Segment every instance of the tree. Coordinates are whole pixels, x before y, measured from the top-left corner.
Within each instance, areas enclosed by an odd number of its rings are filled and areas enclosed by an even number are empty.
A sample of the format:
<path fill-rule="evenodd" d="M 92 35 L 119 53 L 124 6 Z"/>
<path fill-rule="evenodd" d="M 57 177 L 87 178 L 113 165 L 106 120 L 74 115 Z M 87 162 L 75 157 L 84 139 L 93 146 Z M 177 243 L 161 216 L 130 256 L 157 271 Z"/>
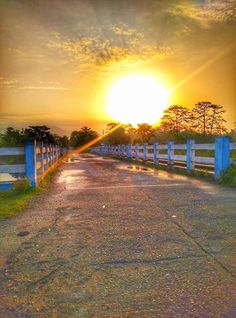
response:
<path fill-rule="evenodd" d="M 78 147 L 82 146 L 98 137 L 98 134 L 90 128 L 86 126 L 84 126 L 78 131 L 74 131 L 71 133 L 70 140 L 70 145 L 73 147 Z"/>
<path fill-rule="evenodd" d="M 164 113 L 163 117 L 161 119 L 160 130 L 165 131 L 178 131 L 180 132 L 189 130 L 190 126 L 191 116 L 191 111 L 188 109 L 182 106 L 176 105 L 172 105 L 165 110 Z"/>
<path fill-rule="evenodd" d="M 141 123 L 143 124 L 138 124 L 138 129 L 137 127 L 136 132 L 138 139 L 142 142 L 149 142 L 151 138 L 152 138 L 154 134 L 154 130 L 151 125 L 150 125 L 146 123 Z"/>
<path fill-rule="evenodd" d="M 232 128 L 231 132 L 236 133 L 236 121 L 234 122 L 233 123 L 233 128 Z"/>
<path fill-rule="evenodd" d="M 21 131 L 12 127 L 8 127 L 2 135 L 1 133 L 1 146 L 18 146 L 23 144 L 25 139 L 25 136 L 23 131 L 21 129 Z"/>
<path fill-rule="evenodd" d="M 225 114 L 225 110 L 223 110 L 223 106 L 217 105 L 215 105 L 210 102 L 200 102 L 195 105 L 195 106 L 192 111 L 192 114 L 193 126 L 196 131 L 205 134 L 203 135 L 210 134 L 221 134 L 227 131 L 225 127 L 224 124 L 226 122 L 224 118 L 223 117 L 224 112 Z"/>
<path fill-rule="evenodd" d="M 69 146 L 69 138 L 66 136 L 60 136 L 56 134 L 53 135 L 56 145 L 57 145 L 64 148 L 68 148 Z"/>
<path fill-rule="evenodd" d="M 53 135 L 51 134 L 50 129 L 50 128 L 44 125 L 42 126 L 30 126 L 24 130 L 24 133 L 28 138 L 47 143 L 55 144 L 55 140 Z"/>
<path fill-rule="evenodd" d="M 107 135 L 104 139 L 104 142 L 108 144 L 115 145 L 122 144 L 126 144 L 130 143 L 130 137 L 127 131 L 127 127 L 126 125 L 122 125 L 119 123 L 109 123 L 108 122 L 106 132 L 107 130 Z M 111 130 L 113 129 L 112 133 L 108 131 L 112 131 Z M 118 127 L 115 129 L 113 128 Z"/>

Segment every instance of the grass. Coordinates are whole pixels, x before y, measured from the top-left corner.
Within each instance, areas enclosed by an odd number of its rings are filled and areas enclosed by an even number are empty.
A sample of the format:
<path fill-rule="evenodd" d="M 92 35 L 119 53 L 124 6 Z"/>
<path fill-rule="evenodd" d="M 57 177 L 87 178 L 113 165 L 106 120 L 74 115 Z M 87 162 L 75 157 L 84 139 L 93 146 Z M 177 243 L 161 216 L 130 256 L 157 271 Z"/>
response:
<path fill-rule="evenodd" d="M 40 185 L 36 188 L 32 188 L 29 183 L 27 179 L 20 180 L 15 182 L 14 183 L 13 189 L 0 191 L 0 219 L 4 219 L 16 216 L 19 213 L 28 207 L 29 207 L 29 203 L 31 199 L 32 199 L 37 195 L 41 194 L 49 189 L 51 179 L 55 173 L 57 168 L 60 164 L 64 157 L 62 157 L 57 164 L 54 165 L 49 171 L 44 178 L 40 183 Z"/>
<path fill-rule="evenodd" d="M 233 187 L 236 187 L 236 164 L 232 164 L 227 171 L 223 172 L 219 180 L 219 183 L 225 185 Z"/>
<path fill-rule="evenodd" d="M 33 188 L 28 185 L 26 180 L 23 180 L 23 184 L 20 180 L 20 182 L 16 182 L 13 189 L 11 190 L 5 190 L 0 192 L 0 218 L 7 218 L 15 216 L 18 213 L 27 207 L 30 199 L 41 192 L 39 188 Z"/>

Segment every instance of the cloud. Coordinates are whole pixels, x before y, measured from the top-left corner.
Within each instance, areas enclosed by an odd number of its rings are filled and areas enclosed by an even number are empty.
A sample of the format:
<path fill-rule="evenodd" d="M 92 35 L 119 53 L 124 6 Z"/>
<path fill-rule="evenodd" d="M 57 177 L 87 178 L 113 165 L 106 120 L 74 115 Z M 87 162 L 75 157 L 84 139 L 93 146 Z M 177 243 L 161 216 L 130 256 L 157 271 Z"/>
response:
<path fill-rule="evenodd" d="M 35 82 L 33 85 L 31 82 L 31 84 L 26 81 L 14 79 L 9 79 L 1 77 L 0 78 L 0 89 L 8 89 L 27 90 L 61 90 L 65 91 L 66 90 L 70 90 L 70 88 L 67 88 L 63 86 L 58 82 L 50 81 L 42 82 L 44 81 Z"/>
<path fill-rule="evenodd" d="M 202 3 L 198 2 L 194 2 L 190 3 L 182 2 L 181 1 L 174 6 L 167 7 L 167 11 L 174 15 L 185 17 L 189 18 L 196 21 L 202 26 L 208 26 L 213 22 L 236 22 L 236 0 L 207 0 Z"/>
<path fill-rule="evenodd" d="M 201 16 L 214 21 L 224 21 L 228 22 L 232 21 L 236 21 L 236 0 L 208 0 L 206 4 L 202 9 Z"/>
<path fill-rule="evenodd" d="M 15 87 L 19 82 L 18 80 L 14 79 L 8 79 L 1 77 L 0 78 L 0 89 L 11 88 Z"/>
<path fill-rule="evenodd" d="M 74 63 L 82 68 L 88 69 L 95 66 L 99 66 L 108 65 L 121 62 L 125 60 L 134 63 L 138 61 L 145 61 L 150 59 L 155 60 L 161 59 L 164 56 L 171 54 L 170 48 L 159 47 L 146 41 L 143 33 L 131 28 L 125 24 L 121 23 L 117 25 L 111 25 L 107 27 L 106 37 L 103 30 L 98 28 L 95 30 L 94 28 L 90 28 L 90 35 L 81 37 L 74 39 L 68 39 L 61 37 L 56 33 L 55 40 L 47 45 L 52 49 L 64 52 Z"/>
<path fill-rule="evenodd" d="M 19 87 L 16 89 L 23 90 L 69 90 L 71 89 L 60 86 L 21 86 L 23 87 Z"/>

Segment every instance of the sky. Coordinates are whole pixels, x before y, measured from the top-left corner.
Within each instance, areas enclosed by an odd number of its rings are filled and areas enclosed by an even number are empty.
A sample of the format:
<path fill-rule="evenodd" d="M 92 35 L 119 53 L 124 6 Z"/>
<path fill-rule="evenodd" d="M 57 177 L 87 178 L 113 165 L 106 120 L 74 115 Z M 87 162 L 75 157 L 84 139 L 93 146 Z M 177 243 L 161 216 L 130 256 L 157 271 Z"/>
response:
<path fill-rule="evenodd" d="M 236 0 L 102 0 L 0 0 L 0 48 L 1 52 L 0 67 L 0 129 L 10 126 L 18 128 L 38 124 L 47 124 L 58 134 L 69 134 L 71 130 L 77 130 L 86 125 L 100 132 L 111 119 L 106 112 L 107 95 L 113 83 L 118 79 L 131 74 L 147 74 L 157 77 L 167 89 L 175 88 L 170 97 L 170 104 L 182 105 L 190 108 L 200 101 L 209 101 L 224 106 L 229 129 L 236 118 Z"/>

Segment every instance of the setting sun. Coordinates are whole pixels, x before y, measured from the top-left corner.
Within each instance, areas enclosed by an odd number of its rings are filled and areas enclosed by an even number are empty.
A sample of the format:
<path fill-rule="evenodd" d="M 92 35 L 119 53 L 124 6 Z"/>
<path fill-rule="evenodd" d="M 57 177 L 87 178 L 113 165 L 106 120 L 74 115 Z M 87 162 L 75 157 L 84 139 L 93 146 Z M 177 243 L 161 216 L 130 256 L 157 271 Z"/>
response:
<path fill-rule="evenodd" d="M 108 94 L 107 103 L 107 111 L 112 119 L 125 123 L 130 123 L 134 125 L 145 122 L 145 123 L 154 124 L 159 120 L 168 104 L 168 91 L 158 80 L 151 76 L 145 75 L 131 75 L 123 78 L 114 83 Z"/>

